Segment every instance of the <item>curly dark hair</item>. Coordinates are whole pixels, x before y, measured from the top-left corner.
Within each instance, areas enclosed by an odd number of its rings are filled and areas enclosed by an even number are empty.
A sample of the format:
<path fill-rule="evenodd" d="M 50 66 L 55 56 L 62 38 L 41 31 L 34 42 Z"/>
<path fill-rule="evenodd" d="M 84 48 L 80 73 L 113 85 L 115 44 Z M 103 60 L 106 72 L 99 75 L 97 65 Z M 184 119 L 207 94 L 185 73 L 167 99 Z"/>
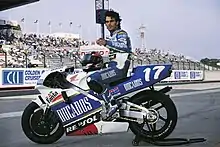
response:
<path fill-rule="evenodd" d="M 107 12 L 106 10 L 105 17 L 109 16 L 108 17 L 116 18 L 114 19 L 119 22 L 118 27 L 120 30 L 121 26 L 121 22 L 122 18 L 121 20 L 119 13 L 112 10 L 108 10 Z"/>

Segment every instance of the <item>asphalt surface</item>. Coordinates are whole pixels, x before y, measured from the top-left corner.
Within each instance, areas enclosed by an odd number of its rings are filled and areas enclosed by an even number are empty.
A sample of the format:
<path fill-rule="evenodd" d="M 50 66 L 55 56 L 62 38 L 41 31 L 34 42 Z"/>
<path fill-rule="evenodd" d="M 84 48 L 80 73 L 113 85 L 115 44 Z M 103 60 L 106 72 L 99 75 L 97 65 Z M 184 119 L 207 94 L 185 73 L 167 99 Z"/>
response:
<path fill-rule="evenodd" d="M 32 89 L 35 87 L 30 88 L 29 86 L 29 89 L 17 89 L 17 90 L 13 88 L 8 88 L 8 90 L 5 90 L 0 88 L 0 97 L 10 96 L 19 95 L 28 95 L 39 94 L 39 91 L 36 89 Z M 165 83 L 167 82 L 161 83 L 156 83 L 155 86 L 166 86 L 181 85 L 189 84 L 191 85 L 196 84 L 194 85 L 209 83 L 207 84 L 214 83 L 219 83 L 220 81 L 214 80 L 216 81 L 198 81 L 182 82 L 177 82 Z"/>
<path fill-rule="evenodd" d="M 9 90 L 11 91 L 6 90 L 0 91 L 0 97 L 5 97 L 16 96 L 25 95 L 23 96 L 30 95 L 36 95 L 41 93 L 36 89 L 31 90 L 27 89 L 28 90 Z M 178 92 L 182 92 L 195 91 L 193 90 L 188 89 L 184 89 L 178 90 L 180 89 L 174 89 L 176 90 L 172 91 L 172 94 L 174 91 L 174 93 Z"/>
<path fill-rule="evenodd" d="M 27 89 L 25 90 L 4 90 L 0 91 L 0 97 L 6 97 L 7 95 L 7 97 L 19 95 L 29 95 L 40 94 L 38 90 L 37 89 L 31 90 Z"/>
<path fill-rule="evenodd" d="M 178 122 L 176 128 L 169 138 L 175 138 L 179 137 L 188 138 L 203 137 L 207 139 L 206 142 L 187 145 L 187 146 L 198 147 L 220 147 L 220 89 L 215 89 L 215 92 L 204 93 L 200 94 L 197 90 L 197 93 L 192 95 L 188 95 L 196 90 L 174 90 L 170 93 L 178 96 L 172 98 L 177 108 L 179 117 Z M 59 141 L 54 144 L 50 145 L 39 145 L 32 142 L 24 135 L 21 129 L 20 116 L 15 116 L 17 117 L 0 118 L 0 147 L 89 147 L 130 147 L 133 145 L 131 143 L 134 136 L 131 132 L 101 136 L 91 136 L 69 137 L 63 136 Z M 0 114 L 5 113 L 11 112 L 22 111 L 25 107 L 31 100 L 25 99 L 20 99 L 18 100 L 0 100 Z M 142 142 L 139 146 L 154 146 L 147 143 Z"/>

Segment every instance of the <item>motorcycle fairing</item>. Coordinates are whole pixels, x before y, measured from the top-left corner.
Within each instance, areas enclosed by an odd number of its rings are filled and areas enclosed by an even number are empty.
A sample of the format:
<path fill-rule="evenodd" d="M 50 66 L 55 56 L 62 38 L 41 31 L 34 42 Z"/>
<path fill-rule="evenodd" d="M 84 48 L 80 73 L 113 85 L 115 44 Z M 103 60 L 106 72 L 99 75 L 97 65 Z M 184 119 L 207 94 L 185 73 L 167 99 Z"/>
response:
<path fill-rule="evenodd" d="M 63 102 L 65 101 L 60 101 L 60 102 L 51 106 L 51 108 L 57 115 L 60 119 L 64 127 L 77 122 L 88 117 L 90 117 L 89 116 L 101 111 L 102 110 L 102 106 L 101 102 L 97 99 L 97 100 L 92 99 L 82 94 L 77 94 L 79 95 L 73 96 L 71 97 L 69 103 Z"/>
<path fill-rule="evenodd" d="M 112 95 L 116 98 L 120 97 L 127 94 L 149 87 L 162 80 L 170 76 L 171 72 L 171 69 L 172 65 L 170 64 L 167 64 L 163 65 L 156 65 L 138 66 L 132 70 L 132 74 L 130 78 L 126 78 L 125 81 L 122 82 L 115 86 L 112 86 L 109 91 L 110 91 Z"/>
<path fill-rule="evenodd" d="M 170 76 L 170 72 L 172 65 L 167 64 L 169 65 L 155 65 L 139 66 L 135 68 L 134 67 L 133 74 L 130 78 L 127 79 L 127 81 L 122 82 L 116 86 L 110 87 L 110 91 L 115 97 L 119 97 L 135 91 L 137 91 L 141 89 L 146 88 Z M 87 97 L 83 94 L 80 94 L 73 96 L 70 98 L 70 102 L 69 104 L 65 102 L 60 100 L 57 104 L 51 105 L 52 110 L 55 111 L 58 116 L 62 122 L 62 123 L 64 127 L 73 124 L 94 114 L 101 111 L 102 110 L 102 106 L 101 102 L 97 99 L 97 100 Z M 88 93 L 93 94 L 91 90 L 90 92 Z"/>
<path fill-rule="evenodd" d="M 81 120 L 69 125 L 64 128 L 65 130 L 65 132 L 67 136 L 75 134 L 79 134 L 77 133 L 81 132 L 83 136 L 84 134 L 85 136 L 84 132 L 85 134 L 84 128 L 88 128 L 89 127 L 91 129 L 91 127 L 88 126 L 91 126 L 95 125 L 93 124 L 100 121 L 101 120 L 100 117 L 100 113 L 99 111 L 94 114 L 88 116 L 88 117 L 81 119 Z M 91 131 L 90 129 L 90 133 L 91 133 L 95 134 L 99 132 L 92 130 Z"/>

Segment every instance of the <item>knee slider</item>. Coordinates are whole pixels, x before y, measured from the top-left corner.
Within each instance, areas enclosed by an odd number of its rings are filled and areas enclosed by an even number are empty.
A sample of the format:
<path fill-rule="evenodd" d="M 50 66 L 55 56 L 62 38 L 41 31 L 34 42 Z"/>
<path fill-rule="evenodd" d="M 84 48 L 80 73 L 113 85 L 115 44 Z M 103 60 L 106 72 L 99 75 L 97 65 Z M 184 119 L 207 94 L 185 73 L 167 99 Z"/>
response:
<path fill-rule="evenodd" d="M 90 89 L 99 94 L 103 92 L 104 90 L 104 88 L 101 83 L 97 82 L 96 80 L 89 77 L 87 79 L 87 83 Z"/>

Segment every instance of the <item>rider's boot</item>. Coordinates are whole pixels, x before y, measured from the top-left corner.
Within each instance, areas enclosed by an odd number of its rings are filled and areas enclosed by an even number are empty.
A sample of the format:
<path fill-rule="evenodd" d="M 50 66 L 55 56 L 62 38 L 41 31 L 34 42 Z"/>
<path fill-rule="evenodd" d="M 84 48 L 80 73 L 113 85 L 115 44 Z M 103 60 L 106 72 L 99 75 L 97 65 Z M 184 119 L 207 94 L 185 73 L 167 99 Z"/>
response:
<path fill-rule="evenodd" d="M 107 111 L 106 115 L 107 113 L 107 118 L 111 117 L 111 116 L 116 113 L 121 104 L 120 103 L 120 102 L 115 99 L 114 98 L 109 91 L 107 87 L 106 89 L 102 94 L 102 96 L 106 103 L 107 107 Z"/>

